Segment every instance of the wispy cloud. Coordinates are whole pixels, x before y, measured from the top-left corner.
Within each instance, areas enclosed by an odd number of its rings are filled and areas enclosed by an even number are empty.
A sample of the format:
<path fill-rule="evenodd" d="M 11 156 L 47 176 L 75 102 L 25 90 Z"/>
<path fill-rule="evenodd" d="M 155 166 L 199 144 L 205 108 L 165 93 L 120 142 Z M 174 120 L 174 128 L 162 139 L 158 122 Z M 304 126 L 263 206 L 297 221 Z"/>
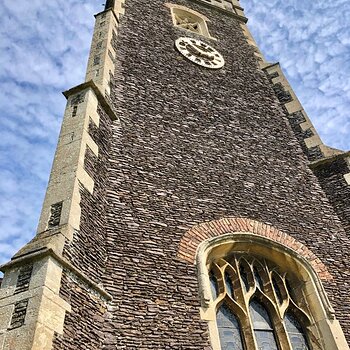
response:
<path fill-rule="evenodd" d="M 65 104 L 61 91 L 83 82 L 94 21 L 92 15 L 102 9 L 101 2 L 74 0 L 60 0 L 43 2 L 42 0 L 20 1 L 3 0 L 0 4 L 1 23 L 0 34 L 0 87 L 1 91 L 0 98 L 0 194 L 1 202 L 0 223 L 0 263 L 5 262 L 22 246 L 34 236 L 53 157 Z"/>
<path fill-rule="evenodd" d="M 274 62 L 279 61 L 296 93 L 313 122 L 325 143 L 331 146 L 345 150 L 350 149 L 350 115 L 349 111 L 350 101 L 350 28 L 349 24 L 350 12 L 350 3 L 346 0 L 336 0 L 331 2 L 321 1 L 274 0 L 276 1 L 241 0 L 249 20 L 249 26 L 260 47 L 269 61 Z"/>
<path fill-rule="evenodd" d="M 47 1 L 37 0 L 25 1 L 1 0 L 0 5 L 0 20 L 2 25 L 0 29 L 0 116 L 0 195 L 1 199 L 0 226 L 0 263 L 7 260 L 34 235 L 45 191 L 66 100 L 60 92 L 83 81 L 92 32 L 94 14 L 102 9 L 101 2 L 93 0 L 63 0 Z M 348 23 L 350 16 L 350 4 L 347 0 L 321 1 L 273 0 L 269 1 L 241 0 L 246 9 L 250 27 L 262 50 L 271 62 L 280 61 L 293 87 L 326 143 L 337 148 L 350 149 L 350 119 L 348 113 L 350 102 L 350 29 Z"/>

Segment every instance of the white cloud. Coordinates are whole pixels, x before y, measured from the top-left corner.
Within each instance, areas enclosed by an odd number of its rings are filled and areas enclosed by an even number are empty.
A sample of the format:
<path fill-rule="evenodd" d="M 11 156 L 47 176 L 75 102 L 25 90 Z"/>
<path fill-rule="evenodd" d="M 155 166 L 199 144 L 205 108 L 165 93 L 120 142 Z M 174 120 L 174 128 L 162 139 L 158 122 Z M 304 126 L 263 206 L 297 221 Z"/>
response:
<path fill-rule="evenodd" d="M 60 92 L 83 81 L 94 20 L 92 15 L 102 9 L 101 2 L 89 0 L 63 0 L 47 1 L 37 0 L 25 1 L 1 0 L 0 5 L 1 26 L 0 31 L 0 117 L 0 195 L 1 199 L 0 226 L 0 263 L 10 258 L 16 250 L 34 235 L 49 173 L 65 104 L 65 100 Z M 292 85 L 325 142 L 334 147 L 350 150 L 350 121 L 348 112 L 350 103 L 350 30 L 348 22 L 350 7 L 348 0 L 323 1 L 277 0 L 264 1 L 258 0 L 241 0 L 249 19 L 249 25 L 262 50 L 271 62 L 280 61 Z"/>
<path fill-rule="evenodd" d="M 36 228 L 61 123 L 65 102 L 61 92 L 83 81 L 94 21 L 93 15 L 102 9 L 101 3 L 89 1 L 65 0 L 48 1 L 36 0 L 18 2 L 3 0 L 0 4 L 0 20 L 2 24 L 0 31 L 0 88 L 2 92 L 0 96 L 0 204 L 2 209 L 0 213 L 0 263 L 5 262 L 34 235 Z"/>
<path fill-rule="evenodd" d="M 350 71 L 350 31 L 348 19 L 350 15 L 350 5 L 348 1 L 338 0 L 332 2 L 310 1 L 301 2 L 296 0 L 264 2 L 256 0 L 246 0 L 241 2 L 246 9 L 246 14 L 249 19 L 249 26 L 261 49 L 269 61 L 274 62 L 279 61 L 291 84 L 325 143 L 331 146 L 345 150 L 350 149 L 350 117 L 349 113 L 350 97 L 349 91 L 350 83 L 349 75 Z"/>

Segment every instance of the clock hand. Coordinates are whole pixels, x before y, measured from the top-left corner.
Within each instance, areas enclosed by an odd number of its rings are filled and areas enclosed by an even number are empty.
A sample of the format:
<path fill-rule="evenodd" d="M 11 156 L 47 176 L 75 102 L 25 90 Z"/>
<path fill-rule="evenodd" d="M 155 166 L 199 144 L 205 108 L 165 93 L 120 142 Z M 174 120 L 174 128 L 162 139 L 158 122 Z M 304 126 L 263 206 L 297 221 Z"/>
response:
<path fill-rule="evenodd" d="M 207 47 L 206 47 L 202 45 L 193 44 L 193 46 L 197 48 L 198 50 L 203 52 L 207 52 L 209 53 L 213 51 L 211 48 Z"/>
<path fill-rule="evenodd" d="M 215 56 L 202 51 L 197 45 L 192 44 L 188 44 L 187 47 L 186 47 L 189 52 L 197 56 L 204 58 L 208 60 L 214 60 L 215 58 Z"/>

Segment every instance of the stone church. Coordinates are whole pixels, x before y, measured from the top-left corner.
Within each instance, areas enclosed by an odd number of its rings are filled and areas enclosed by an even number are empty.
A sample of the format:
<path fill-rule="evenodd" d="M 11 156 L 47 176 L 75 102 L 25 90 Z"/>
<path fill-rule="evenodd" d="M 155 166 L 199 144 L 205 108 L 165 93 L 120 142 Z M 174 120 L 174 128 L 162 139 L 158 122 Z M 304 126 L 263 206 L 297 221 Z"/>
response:
<path fill-rule="evenodd" d="M 249 31 L 244 11 L 238 0 L 108 0 L 103 11 L 97 14 L 85 82 L 64 92 L 67 102 L 61 131 L 36 236 L 0 269 L 5 272 L 0 291 L 0 350 L 110 350 L 114 349 L 205 350 L 347 350 L 350 337 L 349 303 L 350 201 L 350 154 L 324 145 L 277 63 L 266 62 Z"/>

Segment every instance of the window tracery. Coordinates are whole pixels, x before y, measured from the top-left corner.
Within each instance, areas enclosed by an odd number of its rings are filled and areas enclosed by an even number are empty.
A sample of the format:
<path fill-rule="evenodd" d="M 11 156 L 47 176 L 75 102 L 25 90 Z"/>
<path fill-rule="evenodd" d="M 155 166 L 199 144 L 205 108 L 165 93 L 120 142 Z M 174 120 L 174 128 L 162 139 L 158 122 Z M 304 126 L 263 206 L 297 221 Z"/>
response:
<path fill-rule="evenodd" d="M 175 21 L 175 25 L 184 29 L 185 29 L 201 34 L 201 29 L 199 21 L 195 18 L 190 18 L 193 16 L 188 16 L 188 14 L 184 13 L 178 13 L 178 10 L 177 13 L 175 11 L 174 15 Z"/>
<path fill-rule="evenodd" d="M 193 32 L 204 36 L 211 37 L 208 30 L 207 23 L 208 19 L 203 15 L 196 11 L 190 9 L 184 6 L 174 4 L 166 3 L 165 5 L 171 9 L 171 12 L 174 26 L 179 28 Z"/>
<path fill-rule="evenodd" d="M 268 312 L 274 329 L 279 350 L 309 350 L 350 349 L 326 292 L 323 283 L 328 283 L 334 278 L 322 261 L 302 243 L 275 228 L 250 219 L 224 218 L 195 226 L 184 235 L 181 245 L 181 258 L 188 262 L 195 260 L 198 275 L 201 319 L 207 321 L 212 350 L 222 350 L 217 323 L 217 314 L 223 302 L 238 321 L 242 337 L 244 350 L 257 350 L 248 308 L 251 300 L 255 299 L 262 303 Z M 246 274 L 247 288 L 244 287 L 239 268 Z M 231 292 L 225 289 L 229 279 L 233 289 L 233 297 L 229 296 Z M 216 298 L 212 294 L 211 283 L 215 286 Z M 281 294 L 281 300 L 277 303 L 278 294 Z M 242 260 L 241 267 L 235 259 Z M 193 247 L 189 247 L 188 242 L 193 242 Z M 227 271 L 229 277 L 222 278 Z M 250 226 L 255 232 L 247 230 Z M 275 283 L 271 281 L 275 276 Z M 289 324 L 294 323 L 294 328 Z"/>
<path fill-rule="evenodd" d="M 301 291 L 299 287 L 293 289 L 293 293 L 290 292 L 290 285 L 295 286 L 299 284 L 292 275 L 286 271 L 282 271 L 275 265 L 264 258 L 242 254 L 238 254 L 212 261 L 208 266 L 210 273 L 210 279 L 213 305 L 216 312 L 216 322 L 221 350 L 249 349 L 264 350 L 278 350 L 282 349 L 299 350 L 311 350 L 307 338 L 306 327 L 311 323 L 308 309 L 298 301 L 302 299 Z"/>

